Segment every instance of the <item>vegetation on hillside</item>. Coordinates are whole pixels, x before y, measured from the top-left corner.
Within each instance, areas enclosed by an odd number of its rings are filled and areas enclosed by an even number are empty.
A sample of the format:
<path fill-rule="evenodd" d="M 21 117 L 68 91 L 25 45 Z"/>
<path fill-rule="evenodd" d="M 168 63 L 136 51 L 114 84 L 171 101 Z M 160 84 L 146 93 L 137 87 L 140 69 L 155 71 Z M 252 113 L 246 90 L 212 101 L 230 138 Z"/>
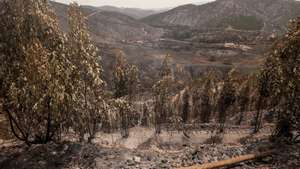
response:
<path fill-rule="evenodd" d="M 262 29 L 264 25 L 263 21 L 254 16 L 246 16 L 240 15 L 242 16 L 230 17 L 223 22 L 224 26 L 231 27 L 234 29 L 241 30 L 260 30 Z"/>

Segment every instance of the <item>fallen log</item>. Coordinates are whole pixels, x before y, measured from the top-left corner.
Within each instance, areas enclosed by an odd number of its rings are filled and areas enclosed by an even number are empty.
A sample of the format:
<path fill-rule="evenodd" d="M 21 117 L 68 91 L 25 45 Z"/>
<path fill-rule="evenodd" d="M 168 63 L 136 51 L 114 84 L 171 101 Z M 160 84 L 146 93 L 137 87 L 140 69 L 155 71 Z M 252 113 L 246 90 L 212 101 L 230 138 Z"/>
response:
<path fill-rule="evenodd" d="M 270 155 L 275 151 L 267 151 L 265 152 L 258 153 L 256 154 L 252 154 L 244 155 L 240 156 L 225 160 L 218 161 L 216 162 L 208 163 L 200 165 L 190 166 L 192 167 L 187 167 L 177 168 L 180 169 L 216 169 L 218 168 L 232 166 L 232 165 L 247 161 L 249 161 L 265 157 Z"/>

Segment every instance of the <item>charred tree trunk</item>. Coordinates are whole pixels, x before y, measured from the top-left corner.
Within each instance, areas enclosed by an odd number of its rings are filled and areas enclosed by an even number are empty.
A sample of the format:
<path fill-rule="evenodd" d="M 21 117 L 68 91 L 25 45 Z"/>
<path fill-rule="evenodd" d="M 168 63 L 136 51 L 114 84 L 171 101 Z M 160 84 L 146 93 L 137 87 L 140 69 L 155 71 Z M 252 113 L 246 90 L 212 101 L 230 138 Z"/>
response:
<path fill-rule="evenodd" d="M 269 156 L 274 152 L 272 151 L 268 151 L 266 152 L 265 152 L 253 154 L 244 155 L 240 156 L 225 160 L 215 162 L 199 165 L 189 167 L 185 167 L 179 168 L 177 169 L 211 169 L 224 168 L 229 167 L 235 164 L 241 163 L 247 161 L 254 160 L 268 156 Z"/>
<path fill-rule="evenodd" d="M 121 111 L 121 134 L 123 138 L 128 138 L 129 136 L 129 132 L 128 127 L 129 129 L 129 124 L 128 120 L 129 121 L 127 113 L 122 110 Z"/>
<path fill-rule="evenodd" d="M 237 125 L 241 125 L 242 121 L 243 123 L 244 117 L 244 113 L 246 110 L 246 106 L 247 105 L 244 104 L 240 105 L 240 114 L 239 119 L 237 123 Z"/>
<path fill-rule="evenodd" d="M 261 128 L 261 124 L 262 116 L 261 110 L 262 100 L 263 102 L 262 96 L 259 96 L 257 104 L 257 108 L 256 115 L 254 121 L 254 129 L 253 133 L 255 133 L 259 132 L 260 128 Z"/>
<path fill-rule="evenodd" d="M 53 140 L 54 135 L 54 131 L 51 131 L 53 126 L 52 125 L 52 120 L 51 109 L 50 102 L 51 104 L 51 99 L 49 96 L 46 100 L 46 104 L 48 112 L 47 111 L 46 125 L 45 129 L 45 133 L 41 133 L 40 135 L 35 135 L 33 140 L 30 140 L 28 130 L 27 132 L 23 129 L 21 127 L 19 122 L 15 119 L 6 106 L 4 106 L 4 110 L 6 113 L 7 114 L 10 125 L 11 130 L 13 134 L 18 140 L 23 141 L 29 146 L 30 146 L 33 144 L 45 144 Z"/>
<path fill-rule="evenodd" d="M 141 121 L 141 125 L 147 127 L 149 126 L 149 115 L 148 108 L 146 104 L 143 104 L 143 113 Z"/>
<path fill-rule="evenodd" d="M 189 98 L 189 94 L 186 92 L 185 92 L 183 97 L 183 101 L 182 116 L 182 121 L 184 124 L 187 123 L 188 119 L 189 111 L 190 111 Z"/>

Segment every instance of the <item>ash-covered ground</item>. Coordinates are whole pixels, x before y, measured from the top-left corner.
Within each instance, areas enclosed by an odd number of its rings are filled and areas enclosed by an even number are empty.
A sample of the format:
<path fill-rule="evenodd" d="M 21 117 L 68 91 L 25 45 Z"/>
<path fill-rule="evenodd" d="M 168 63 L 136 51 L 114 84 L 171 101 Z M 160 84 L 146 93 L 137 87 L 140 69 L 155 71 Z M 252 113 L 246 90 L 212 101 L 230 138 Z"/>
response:
<path fill-rule="evenodd" d="M 226 132 L 223 136 L 223 140 L 216 139 L 212 139 L 212 134 L 208 131 L 164 131 L 159 135 L 155 135 L 153 130 L 144 128 L 137 127 L 130 130 L 130 136 L 124 140 L 117 132 L 110 134 L 98 133 L 92 144 L 67 141 L 58 144 L 54 143 L 50 143 L 46 145 L 36 145 L 29 147 L 21 143 L 12 140 L 2 141 L 0 156 L 0 168 L 3 169 L 150 169 L 175 168 L 207 163 L 217 161 L 251 153 L 256 153 L 271 150 L 276 150 L 272 155 L 264 158 L 235 165 L 228 168 L 243 169 L 280 169 L 284 168 L 289 169 L 300 169 L 300 144 L 292 144 L 292 145 L 269 142 L 270 129 L 264 129 L 259 133 L 255 135 L 251 135 L 251 130 L 243 129 L 237 129 Z"/>

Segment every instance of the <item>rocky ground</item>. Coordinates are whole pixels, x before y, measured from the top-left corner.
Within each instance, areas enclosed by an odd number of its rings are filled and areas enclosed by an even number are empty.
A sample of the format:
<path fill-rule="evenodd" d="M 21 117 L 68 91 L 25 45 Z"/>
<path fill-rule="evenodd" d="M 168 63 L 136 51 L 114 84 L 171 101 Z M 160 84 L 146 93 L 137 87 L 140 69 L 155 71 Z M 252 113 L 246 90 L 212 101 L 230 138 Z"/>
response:
<path fill-rule="evenodd" d="M 172 168 L 187 166 L 226 159 L 235 156 L 252 152 L 256 148 L 255 144 L 251 146 L 239 146 L 217 145 L 213 146 L 209 145 L 191 146 L 182 147 L 178 150 L 169 151 L 165 149 L 134 150 L 119 148 L 106 148 L 91 144 L 65 143 L 61 145 L 52 144 L 36 146 L 29 148 L 23 148 L 19 146 L 12 148 L 1 150 L 1 163 L 0 167 L 4 169 L 43 169 L 47 168 L 52 169 L 90 169 L 106 169 L 110 168 L 119 169 L 149 169 Z M 300 145 L 288 145 L 280 148 L 280 151 L 269 157 L 257 161 L 240 164 L 233 167 L 242 169 L 269 168 L 279 169 L 283 168 L 296 169 L 300 168 L 299 155 Z"/>
<path fill-rule="evenodd" d="M 247 162 L 230 167 L 237 169 L 254 169 L 258 168 L 265 169 L 300 169 L 300 144 L 289 145 L 285 144 L 278 144 L 270 143 L 268 137 L 261 135 L 256 136 L 248 136 L 241 139 L 235 143 L 223 143 L 213 144 L 208 141 L 202 144 L 189 142 L 171 144 L 164 142 L 158 137 L 152 137 L 147 139 L 147 141 L 141 144 L 136 147 L 128 148 L 119 145 L 109 146 L 102 145 L 97 142 L 90 144 L 85 143 L 67 142 L 59 144 L 52 143 L 45 145 L 39 145 L 28 147 L 17 142 L 10 142 L 5 144 L 1 144 L 0 159 L 0 168 L 3 169 L 111 169 L 151 169 L 174 168 L 199 164 L 216 161 L 250 153 L 264 151 L 271 149 L 276 150 L 274 154 L 268 157 L 259 160 Z"/>

